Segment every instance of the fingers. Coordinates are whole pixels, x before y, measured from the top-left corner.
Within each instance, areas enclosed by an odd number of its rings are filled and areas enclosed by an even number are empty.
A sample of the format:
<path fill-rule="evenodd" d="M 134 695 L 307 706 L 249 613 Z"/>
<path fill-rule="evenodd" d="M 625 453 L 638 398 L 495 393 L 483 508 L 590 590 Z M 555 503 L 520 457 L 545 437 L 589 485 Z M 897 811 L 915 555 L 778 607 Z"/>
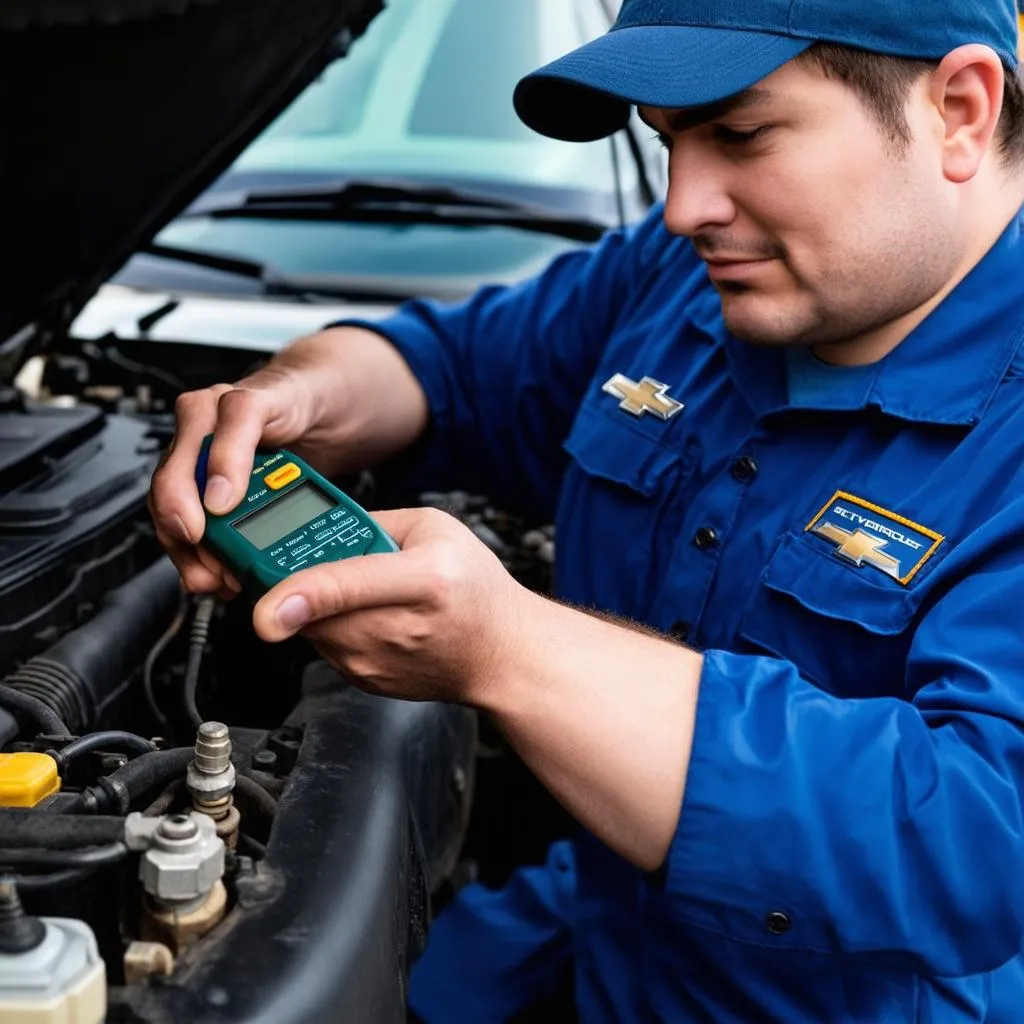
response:
<path fill-rule="evenodd" d="M 223 384 L 206 390 L 182 394 L 176 402 L 176 432 L 168 452 L 154 474 L 149 498 L 150 508 L 157 529 L 168 537 L 192 546 L 198 543 L 205 529 L 205 518 L 195 479 L 195 473 L 202 439 L 216 427 L 219 397 L 231 387 Z"/>
<path fill-rule="evenodd" d="M 158 539 L 177 566 L 187 589 L 196 593 L 237 593 L 239 586 L 212 556 L 197 547 L 205 531 L 205 512 L 195 479 L 196 468 L 203 439 L 209 434 L 214 434 L 207 470 L 206 506 L 213 512 L 227 512 L 242 500 L 247 489 L 254 454 L 268 421 L 279 415 L 278 406 L 288 406 L 284 388 L 248 389 L 221 384 L 181 395 L 176 402 L 176 431 L 171 446 L 153 476 L 148 502 Z"/>

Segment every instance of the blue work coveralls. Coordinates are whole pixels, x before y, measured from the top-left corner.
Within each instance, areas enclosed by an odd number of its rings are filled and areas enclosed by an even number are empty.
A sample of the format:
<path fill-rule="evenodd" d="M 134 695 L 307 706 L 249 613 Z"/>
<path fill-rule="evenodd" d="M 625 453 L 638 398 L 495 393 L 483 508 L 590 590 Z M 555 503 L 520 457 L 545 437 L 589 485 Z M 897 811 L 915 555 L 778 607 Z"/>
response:
<path fill-rule="evenodd" d="M 728 335 L 716 293 L 690 243 L 668 234 L 657 209 L 644 223 L 556 261 L 543 275 L 518 287 L 489 289 L 454 309 L 416 301 L 374 328 L 396 344 L 427 392 L 433 419 L 421 462 L 423 478 L 489 493 L 498 503 L 556 517 L 558 595 L 672 632 L 705 654 L 691 762 L 678 827 L 663 869 L 644 875 L 587 834 L 553 848 L 547 866 L 524 869 L 499 893 L 472 884 L 438 920 L 412 977 L 411 1004 L 428 1024 L 503 1022 L 546 990 L 571 957 L 580 1017 L 587 1024 L 702 1021 L 782 1024 L 1024 1021 L 1024 353 L 1024 220 L 1016 219 L 970 277 L 886 359 L 864 370 L 826 368 L 807 352 L 749 346 Z M 638 417 L 623 407 L 625 393 L 649 411 Z"/>

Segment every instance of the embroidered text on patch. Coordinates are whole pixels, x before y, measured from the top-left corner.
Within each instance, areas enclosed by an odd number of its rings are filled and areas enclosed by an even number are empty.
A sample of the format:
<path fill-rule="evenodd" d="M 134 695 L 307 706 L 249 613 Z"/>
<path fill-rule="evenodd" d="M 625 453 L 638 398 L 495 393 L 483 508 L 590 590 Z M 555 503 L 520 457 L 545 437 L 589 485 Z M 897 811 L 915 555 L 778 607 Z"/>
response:
<path fill-rule="evenodd" d="M 831 542 L 837 556 L 859 567 L 871 566 L 906 586 L 946 538 L 936 532 L 872 503 L 843 491 L 837 491 L 805 529 Z"/>

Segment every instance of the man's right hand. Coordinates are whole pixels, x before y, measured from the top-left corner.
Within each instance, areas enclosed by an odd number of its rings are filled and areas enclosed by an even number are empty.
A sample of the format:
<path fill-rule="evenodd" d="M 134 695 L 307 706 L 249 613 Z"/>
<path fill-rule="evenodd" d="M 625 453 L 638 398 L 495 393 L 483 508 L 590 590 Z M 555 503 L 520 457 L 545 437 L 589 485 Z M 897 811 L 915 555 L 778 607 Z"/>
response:
<path fill-rule="evenodd" d="M 199 546 L 205 527 L 204 504 L 211 513 L 224 514 L 244 499 L 256 447 L 288 447 L 327 474 L 365 468 L 396 453 L 415 441 L 427 424 L 427 405 L 422 389 L 397 351 L 380 335 L 354 328 L 339 328 L 306 338 L 287 348 L 266 367 L 234 385 L 222 384 L 180 395 L 176 404 L 177 423 L 174 439 L 153 478 L 149 503 L 158 538 L 178 568 L 186 588 L 195 593 L 236 593 L 239 585 L 211 555 Z M 206 492 L 200 497 L 194 476 L 203 437 L 214 435 L 209 457 Z M 374 395 L 388 394 L 388 403 L 377 403 Z"/>

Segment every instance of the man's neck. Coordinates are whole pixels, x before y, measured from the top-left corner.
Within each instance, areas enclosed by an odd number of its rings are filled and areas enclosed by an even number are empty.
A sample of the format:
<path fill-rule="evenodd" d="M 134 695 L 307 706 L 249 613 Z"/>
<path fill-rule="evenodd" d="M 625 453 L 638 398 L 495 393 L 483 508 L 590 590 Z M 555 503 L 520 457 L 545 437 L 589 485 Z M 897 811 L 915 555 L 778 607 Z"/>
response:
<path fill-rule="evenodd" d="M 925 303 L 903 316 L 857 338 L 837 343 L 812 346 L 812 351 L 823 362 L 838 366 L 857 366 L 870 364 L 880 361 L 901 344 L 956 288 L 982 260 L 1024 206 L 1024 180 L 1018 179 L 1003 189 L 985 217 L 984 224 L 976 230 L 964 258 L 943 288 Z"/>

